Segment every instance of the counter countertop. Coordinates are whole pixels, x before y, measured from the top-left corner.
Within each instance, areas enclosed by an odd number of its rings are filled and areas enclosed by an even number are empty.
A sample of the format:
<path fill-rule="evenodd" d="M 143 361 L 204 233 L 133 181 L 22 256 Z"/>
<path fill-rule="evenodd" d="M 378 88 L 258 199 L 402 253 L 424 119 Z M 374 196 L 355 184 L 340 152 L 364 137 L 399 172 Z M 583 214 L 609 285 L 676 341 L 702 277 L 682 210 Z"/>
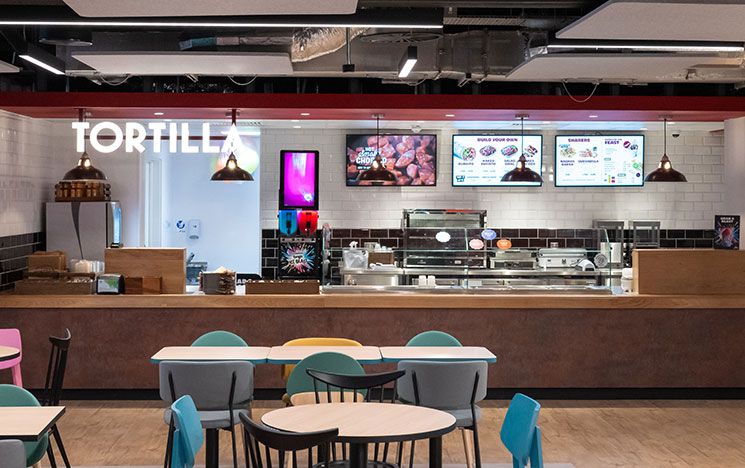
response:
<path fill-rule="evenodd" d="M 57 308 L 68 309 L 124 308 L 139 309 L 157 308 L 174 309 L 228 308 L 243 309 L 296 309 L 301 308 L 324 309 L 454 309 L 680 309 L 745 309 L 745 295 L 624 295 L 518 294 L 496 295 L 461 294 L 404 294 L 388 293 L 359 294 L 280 295 L 235 295 L 231 296 L 181 295 L 66 296 L 56 295 L 25 296 L 19 295 L 0 295 L 0 308 L 41 309 Z"/>

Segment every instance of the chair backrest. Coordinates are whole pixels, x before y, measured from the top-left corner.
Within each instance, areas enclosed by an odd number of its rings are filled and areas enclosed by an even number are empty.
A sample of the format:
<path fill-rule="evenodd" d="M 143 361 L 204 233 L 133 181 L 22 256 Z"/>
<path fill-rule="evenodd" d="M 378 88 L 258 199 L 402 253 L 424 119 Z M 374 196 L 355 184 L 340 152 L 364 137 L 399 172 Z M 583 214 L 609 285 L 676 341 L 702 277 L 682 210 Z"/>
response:
<path fill-rule="evenodd" d="M 306 433 L 290 433 L 273 429 L 256 423 L 249 418 L 242 412 L 239 417 L 243 425 L 245 436 L 244 440 L 248 448 L 251 468 L 272 468 L 272 450 L 277 452 L 277 466 L 281 468 L 285 467 L 285 461 L 288 451 L 294 468 L 298 468 L 297 452 L 307 450 L 308 468 L 312 468 L 315 464 L 327 461 L 330 443 L 338 436 L 338 429 L 331 429 L 323 431 Z M 313 448 L 317 448 L 315 463 L 313 455 Z"/>
<path fill-rule="evenodd" d="M 406 346 L 463 346 L 456 338 L 449 334 L 441 331 L 433 330 L 429 330 L 418 334 L 412 338 L 407 342 Z"/>
<path fill-rule="evenodd" d="M 0 460 L 2 460 L 2 467 L 7 468 L 26 468 L 26 456 L 23 442 L 19 440 L 0 440 Z"/>
<path fill-rule="evenodd" d="M 185 395 L 176 400 L 171 406 L 174 428 L 172 458 L 172 467 L 193 466 L 197 455 L 204 442 L 204 437 L 199 415 L 191 396 Z"/>
<path fill-rule="evenodd" d="M 66 329 L 64 337 L 56 337 L 50 336 L 49 340 L 52 345 L 46 376 L 44 391 L 44 398 L 41 403 L 46 406 L 55 406 L 59 405 L 66 367 L 67 357 L 72 335 L 69 329 Z"/>
<path fill-rule="evenodd" d="M 0 384 L 0 407 L 37 406 L 41 406 L 38 400 L 28 391 L 20 387 L 9 384 Z M 23 443 L 25 449 L 24 462 L 24 466 L 29 466 L 35 464 L 44 454 L 48 446 L 48 435 L 45 434 L 39 441 L 27 442 Z"/>
<path fill-rule="evenodd" d="M 390 403 L 395 402 L 396 388 L 396 381 L 405 374 L 405 371 L 397 371 L 384 373 L 361 375 L 350 375 L 333 373 L 321 371 L 314 369 L 306 369 L 307 374 L 313 378 L 316 403 L 320 403 L 322 399 L 327 402 L 332 401 L 331 393 L 334 391 L 340 392 L 340 401 L 345 402 L 345 392 L 350 391 L 353 395 L 353 402 L 357 402 L 359 399 L 358 395 L 364 395 L 364 401 L 368 402 L 373 401 L 372 396 L 374 392 L 378 395 L 375 401 L 384 402 L 385 398 L 385 385 L 393 383 L 393 390 L 390 397 Z M 325 392 L 320 389 L 321 384 L 325 384 Z M 321 396 L 325 393 L 325 399 Z"/>
<path fill-rule="evenodd" d="M 531 468 L 542 468 L 542 459 L 540 465 L 532 460 L 540 457 L 540 433 L 537 424 L 540 408 L 539 403 L 523 394 L 518 393 L 513 398 L 509 406 L 500 431 L 500 437 L 503 444 L 513 456 L 514 460 L 522 467 L 526 466 L 528 459 L 532 457 Z"/>
<path fill-rule="evenodd" d="M 307 337 L 290 340 L 284 343 L 283 346 L 362 346 L 362 344 L 358 341 L 346 338 L 326 337 Z M 294 365 L 283 364 L 280 369 L 282 378 L 286 383 L 294 367 Z"/>
<path fill-rule="evenodd" d="M 247 347 L 248 345 L 241 337 L 231 332 L 219 330 L 206 333 L 197 338 L 190 346 L 242 346 Z"/>
<path fill-rule="evenodd" d="M 447 410 L 468 408 L 486 397 L 488 369 L 486 361 L 457 361 L 453 362 L 433 361 L 400 361 L 397 369 L 406 371 L 406 375 L 398 381 L 398 391 L 400 398 L 405 401 L 432 408 Z"/>
<path fill-rule="evenodd" d="M 164 361 L 159 364 L 159 386 L 160 396 L 167 404 L 171 404 L 181 396 L 190 395 L 199 410 L 225 410 L 233 406 L 246 403 L 253 399 L 254 377 L 254 366 L 251 362 L 237 361 Z"/>
<path fill-rule="evenodd" d="M 0 345 L 10 346 L 21 350 L 21 355 L 16 358 L 0 362 L 0 369 L 4 369 L 12 367 L 21 362 L 22 356 L 22 343 L 20 331 L 17 329 L 0 329 Z"/>
<path fill-rule="evenodd" d="M 298 363 L 293 370 L 288 380 L 286 390 L 288 395 L 291 396 L 297 393 L 308 392 L 314 392 L 315 390 L 313 378 L 306 373 L 307 369 L 350 375 L 364 375 L 365 373 L 361 365 L 353 358 L 341 353 L 333 352 L 320 352 L 307 357 Z M 326 391 L 325 385 L 318 385 L 319 390 Z"/>

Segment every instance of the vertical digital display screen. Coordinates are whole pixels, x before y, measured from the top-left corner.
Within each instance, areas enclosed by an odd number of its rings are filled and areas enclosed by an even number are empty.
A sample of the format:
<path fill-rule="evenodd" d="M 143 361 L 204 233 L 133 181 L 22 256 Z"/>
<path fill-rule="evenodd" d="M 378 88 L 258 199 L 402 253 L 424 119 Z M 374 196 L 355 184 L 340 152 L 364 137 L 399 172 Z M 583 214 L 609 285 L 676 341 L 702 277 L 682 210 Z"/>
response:
<path fill-rule="evenodd" d="M 280 156 L 281 169 L 280 178 L 280 210 L 293 209 L 318 210 L 318 175 L 319 155 L 318 151 L 286 151 L 282 150 Z"/>

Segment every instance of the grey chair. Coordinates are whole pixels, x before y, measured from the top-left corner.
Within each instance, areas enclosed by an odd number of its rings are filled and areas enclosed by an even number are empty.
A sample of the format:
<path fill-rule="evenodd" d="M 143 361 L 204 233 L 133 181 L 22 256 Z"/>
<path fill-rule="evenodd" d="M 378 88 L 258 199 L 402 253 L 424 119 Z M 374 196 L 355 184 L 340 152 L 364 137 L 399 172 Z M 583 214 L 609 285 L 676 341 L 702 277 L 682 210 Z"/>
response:
<path fill-rule="evenodd" d="M 398 394 L 401 401 L 444 411 L 456 417 L 456 427 L 462 430 L 472 431 L 476 467 L 481 468 L 481 462 L 477 423 L 481 415 L 481 409 L 476 405 L 486 397 L 488 368 L 485 361 L 446 362 L 442 361 L 400 361 L 397 368 L 407 372 L 398 382 Z M 462 432 L 468 467 L 471 466 L 471 453 L 467 433 Z"/>
<path fill-rule="evenodd" d="M 207 432 L 207 458 L 217 459 L 218 432 L 221 428 L 231 432 L 234 468 L 237 468 L 237 455 L 235 426 L 240 423 L 240 414 L 251 416 L 250 405 L 253 398 L 254 382 L 254 366 L 251 362 L 231 361 L 162 361 L 159 366 L 159 386 L 161 399 L 170 406 L 175 400 L 185 395 L 191 396 L 198 410 L 202 426 Z M 169 447 L 173 434 L 174 428 L 170 408 L 165 410 L 164 419 L 169 426 Z M 166 454 L 166 466 L 168 463 L 168 454 Z"/>
<path fill-rule="evenodd" d="M 23 442 L 19 440 L 0 440 L 0 467 L 5 468 L 26 468 L 26 456 Z"/>

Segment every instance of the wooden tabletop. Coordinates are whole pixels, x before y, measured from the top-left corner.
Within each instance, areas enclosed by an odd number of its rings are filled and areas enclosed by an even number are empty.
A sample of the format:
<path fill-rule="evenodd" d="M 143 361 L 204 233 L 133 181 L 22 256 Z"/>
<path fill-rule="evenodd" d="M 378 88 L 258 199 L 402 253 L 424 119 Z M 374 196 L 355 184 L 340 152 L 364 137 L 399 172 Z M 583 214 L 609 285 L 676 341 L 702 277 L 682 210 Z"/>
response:
<path fill-rule="evenodd" d="M 322 352 L 335 352 L 347 355 L 358 361 L 361 364 L 372 364 L 381 362 L 380 348 L 373 346 L 278 346 L 271 348 L 267 360 L 271 364 L 296 364 L 308 356 Z"/>
<path fill-rule="evenodd" d="M 24 441 L 36 441 L 51 428 L 52 425 L 65 413 L 65 406 L 43 407 L 35 407 L 0 407 L 0 440 L 5 439 L 18 439 Z"/>
<path fill-rule="evenodd" d="M 464 346 L 462 347 L 449 346 L 441 347 L 397 346 L 398 347 L 381 347 L 380 350 L 384 362 L 396 362 L 404 360 L 418 360 L 449 361 L 477 361 L 496 362 L 496 356 L 487 349 L 483 347 Z"/>
<path fill-rule="evenodd" d="M 172 346 L 163 348 L 151 357 L 151 362 L 156 363 L 163 361 L 248 361 L 257 364 L 266 363 L 270 348 L 266 347 L 251 347 L 231 346 L 221 347 L 217 346 L 213 347 L 207 346 Z"/>
<path fill-rule="evenodd" d="M 455 418 L 450 414 L 434 409 L 402 404 L 370 403 L 331 403 L 289 407 L 265 413 L 262 418 L 263 423 L 276 429 L 293 432 L 308 432 L 339 428 L 338 441 L 356 443 L 391 442 L 422 439 L 441 436 L 452 431 L 455 426 Z"/>
<path fill-rule="evenodd" d="M 0 346 L 0 361 L 4 361 L 14 359 L 20 355 L 20 351 L 18 348 L 7 346 Z"/>

